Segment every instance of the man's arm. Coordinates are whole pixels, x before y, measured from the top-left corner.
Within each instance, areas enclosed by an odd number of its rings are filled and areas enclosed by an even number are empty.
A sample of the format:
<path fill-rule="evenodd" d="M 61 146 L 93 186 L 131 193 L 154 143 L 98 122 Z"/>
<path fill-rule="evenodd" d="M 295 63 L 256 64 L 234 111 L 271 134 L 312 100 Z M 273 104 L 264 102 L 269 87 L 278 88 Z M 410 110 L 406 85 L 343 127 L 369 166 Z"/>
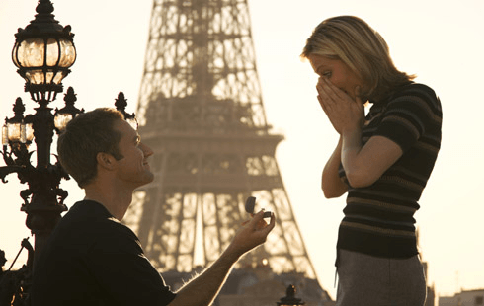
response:
<path fill-rule="evenodd" d="M 214 263 L 200 275 L 191 281 L 178 291 L 176 297 L 168 306 L 201 306 L 210 305 L 219 291 L 232 267 L 242 255 L 265 242 L 269 233 L 275 227 L 275 217 L 273 213 L 269 225 L 263 219 L 264 210 L 254 215 L 253 219 L 245 223 L 237 233 L 228 247 Z"/>

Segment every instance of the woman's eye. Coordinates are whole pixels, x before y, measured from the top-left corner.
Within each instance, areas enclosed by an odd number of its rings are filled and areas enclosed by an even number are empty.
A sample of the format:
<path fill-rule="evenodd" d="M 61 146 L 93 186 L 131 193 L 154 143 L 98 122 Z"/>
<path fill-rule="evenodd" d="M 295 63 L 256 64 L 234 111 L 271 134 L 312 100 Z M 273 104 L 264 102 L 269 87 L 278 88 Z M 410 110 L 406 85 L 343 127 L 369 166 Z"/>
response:
<path fill-rule="evenodd" d="M 326 72 L 325 72 L 321 75 L 324 77 L 330 78 L 332 76 L 332 72 L 328 71 Z"/>

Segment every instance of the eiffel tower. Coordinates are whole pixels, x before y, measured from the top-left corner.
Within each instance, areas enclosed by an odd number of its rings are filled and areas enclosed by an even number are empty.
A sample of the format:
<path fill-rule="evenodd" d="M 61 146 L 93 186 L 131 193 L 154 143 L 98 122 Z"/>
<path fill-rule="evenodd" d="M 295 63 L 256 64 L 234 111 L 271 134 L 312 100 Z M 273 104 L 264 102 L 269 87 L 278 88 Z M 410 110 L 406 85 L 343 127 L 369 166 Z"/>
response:
<path fill-rule="evenodd" d="M 294 272 L 316 280 L 314 268 L 309 258 L 288 199 L 274 152 L 284 136 L 272 133 L 272 127 L 267 123 L 258 75 L 247 0 L 154 0 L 137 112 L 142 140 L 155 151 L 150 163 L 155 176 L 154 182 L 135 192 L 134 199 L 123 221 L 136 232 L 150 261 L 161 271 L 191 272 L 196 266 L 207 265 L 216 260 L 231 240 L 240 224 L 249 217 L 244 208 L 246 198 L 251 195 L 257 197 L 257 207 L 275 212 L 277 224 L 266 243 L 241 259 L 236 267 L 268 267 L 276 273 Z"/>

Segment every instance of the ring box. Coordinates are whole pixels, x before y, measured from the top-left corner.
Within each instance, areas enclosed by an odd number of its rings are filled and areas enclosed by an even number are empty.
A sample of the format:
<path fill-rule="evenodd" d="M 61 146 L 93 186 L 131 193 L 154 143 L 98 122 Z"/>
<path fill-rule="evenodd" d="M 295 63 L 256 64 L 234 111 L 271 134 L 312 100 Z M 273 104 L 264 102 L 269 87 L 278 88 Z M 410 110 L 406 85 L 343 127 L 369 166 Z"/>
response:
<path fill-rule="evenodd" d="M 253 214 L 254 214 L 255 205 L 256 199 L 257 198 L 253 196 L 249 196 L 246 201 L 245 206 L 246 213 L 247 212 Z M 272 212 L 271 211 L 267 211 L 265 212 L 264 213 L 264 218 L 269 218 L 272 216 Z"/>

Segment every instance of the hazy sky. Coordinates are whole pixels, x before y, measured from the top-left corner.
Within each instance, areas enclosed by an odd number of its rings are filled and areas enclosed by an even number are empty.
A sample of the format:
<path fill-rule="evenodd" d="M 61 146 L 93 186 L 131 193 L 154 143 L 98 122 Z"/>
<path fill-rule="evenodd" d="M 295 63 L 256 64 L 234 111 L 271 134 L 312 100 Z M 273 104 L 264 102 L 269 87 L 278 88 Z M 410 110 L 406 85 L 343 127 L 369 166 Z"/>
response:
<path fill-rule="evenodd" d="M 420 232 L 420 244 L 423 260 L 429 262 L 429 277 L 440 295 L 448 295 L 460 289 L 484 288 L 484 226 L 484 201 L 482 197 L 484 162 L 484 146 L 481 135 L 484 127 L 483 61 L 484 0 L 443 1 L 439 0 L 380 1 L 346 0 L 333 1 L 315 0 L 249 0 L 260 81 L 268 120 L 286 138 L 276 151 L 284 183 L 311 259 L 323 287 L 335 298 L 334 277 L 335 249 L 338 225 L 343 216 L 344 198 L 326 200 L 320 191 L 321 170 L 339 139 L 316 101 L 315 85 L 317 80 L 308 63 L 300 62 L 299 55 L 306 39 L 318 22 L 336 15 L 355 15 L 363 18 L 386 39 L 398 69 L 420 76 L 415 80 L 433 87 L 442 100 L 444 115 L 442 149 L 434 171 L 420 201 L 421 209 L 415 214 Z M 89 110 L 102 106 L 112 106 L 119 92 L 123 91 L 129 103 L 128 111 L 134 112 L 140 84 L 151 11 L 152 0 L 135 1 L 95 0 L 73 1 L 53 0 L 56 18 L 63 26 L 71 24 L 78 56 L 71 73 L 63 82 L 65 88 L 73 86 L 77 94 L 77 107 Z M 37 0 L 0 0 L 0 118 L 13 116 L 12 105 L 17 97 L 21 96 L 30 114 L 34 104 L 24 90 L 24 82 L 10 59 L 17 27 L 25 28 L 34 17 Z M 7 185 L 0 184 L 0 249 L 5 249 L 10 264 L 20 248 L 20 241 L 31 234 L 25 225 L 26 213 L 19 211 L 22 201 L 19 195 L 21 189 L 14 174 Z M 70 194 L 66 202 L 69 206 L 83 195 L 72 181 L 62 185 Z M 62 107 L 62 94 L 51 107 Z"/>

